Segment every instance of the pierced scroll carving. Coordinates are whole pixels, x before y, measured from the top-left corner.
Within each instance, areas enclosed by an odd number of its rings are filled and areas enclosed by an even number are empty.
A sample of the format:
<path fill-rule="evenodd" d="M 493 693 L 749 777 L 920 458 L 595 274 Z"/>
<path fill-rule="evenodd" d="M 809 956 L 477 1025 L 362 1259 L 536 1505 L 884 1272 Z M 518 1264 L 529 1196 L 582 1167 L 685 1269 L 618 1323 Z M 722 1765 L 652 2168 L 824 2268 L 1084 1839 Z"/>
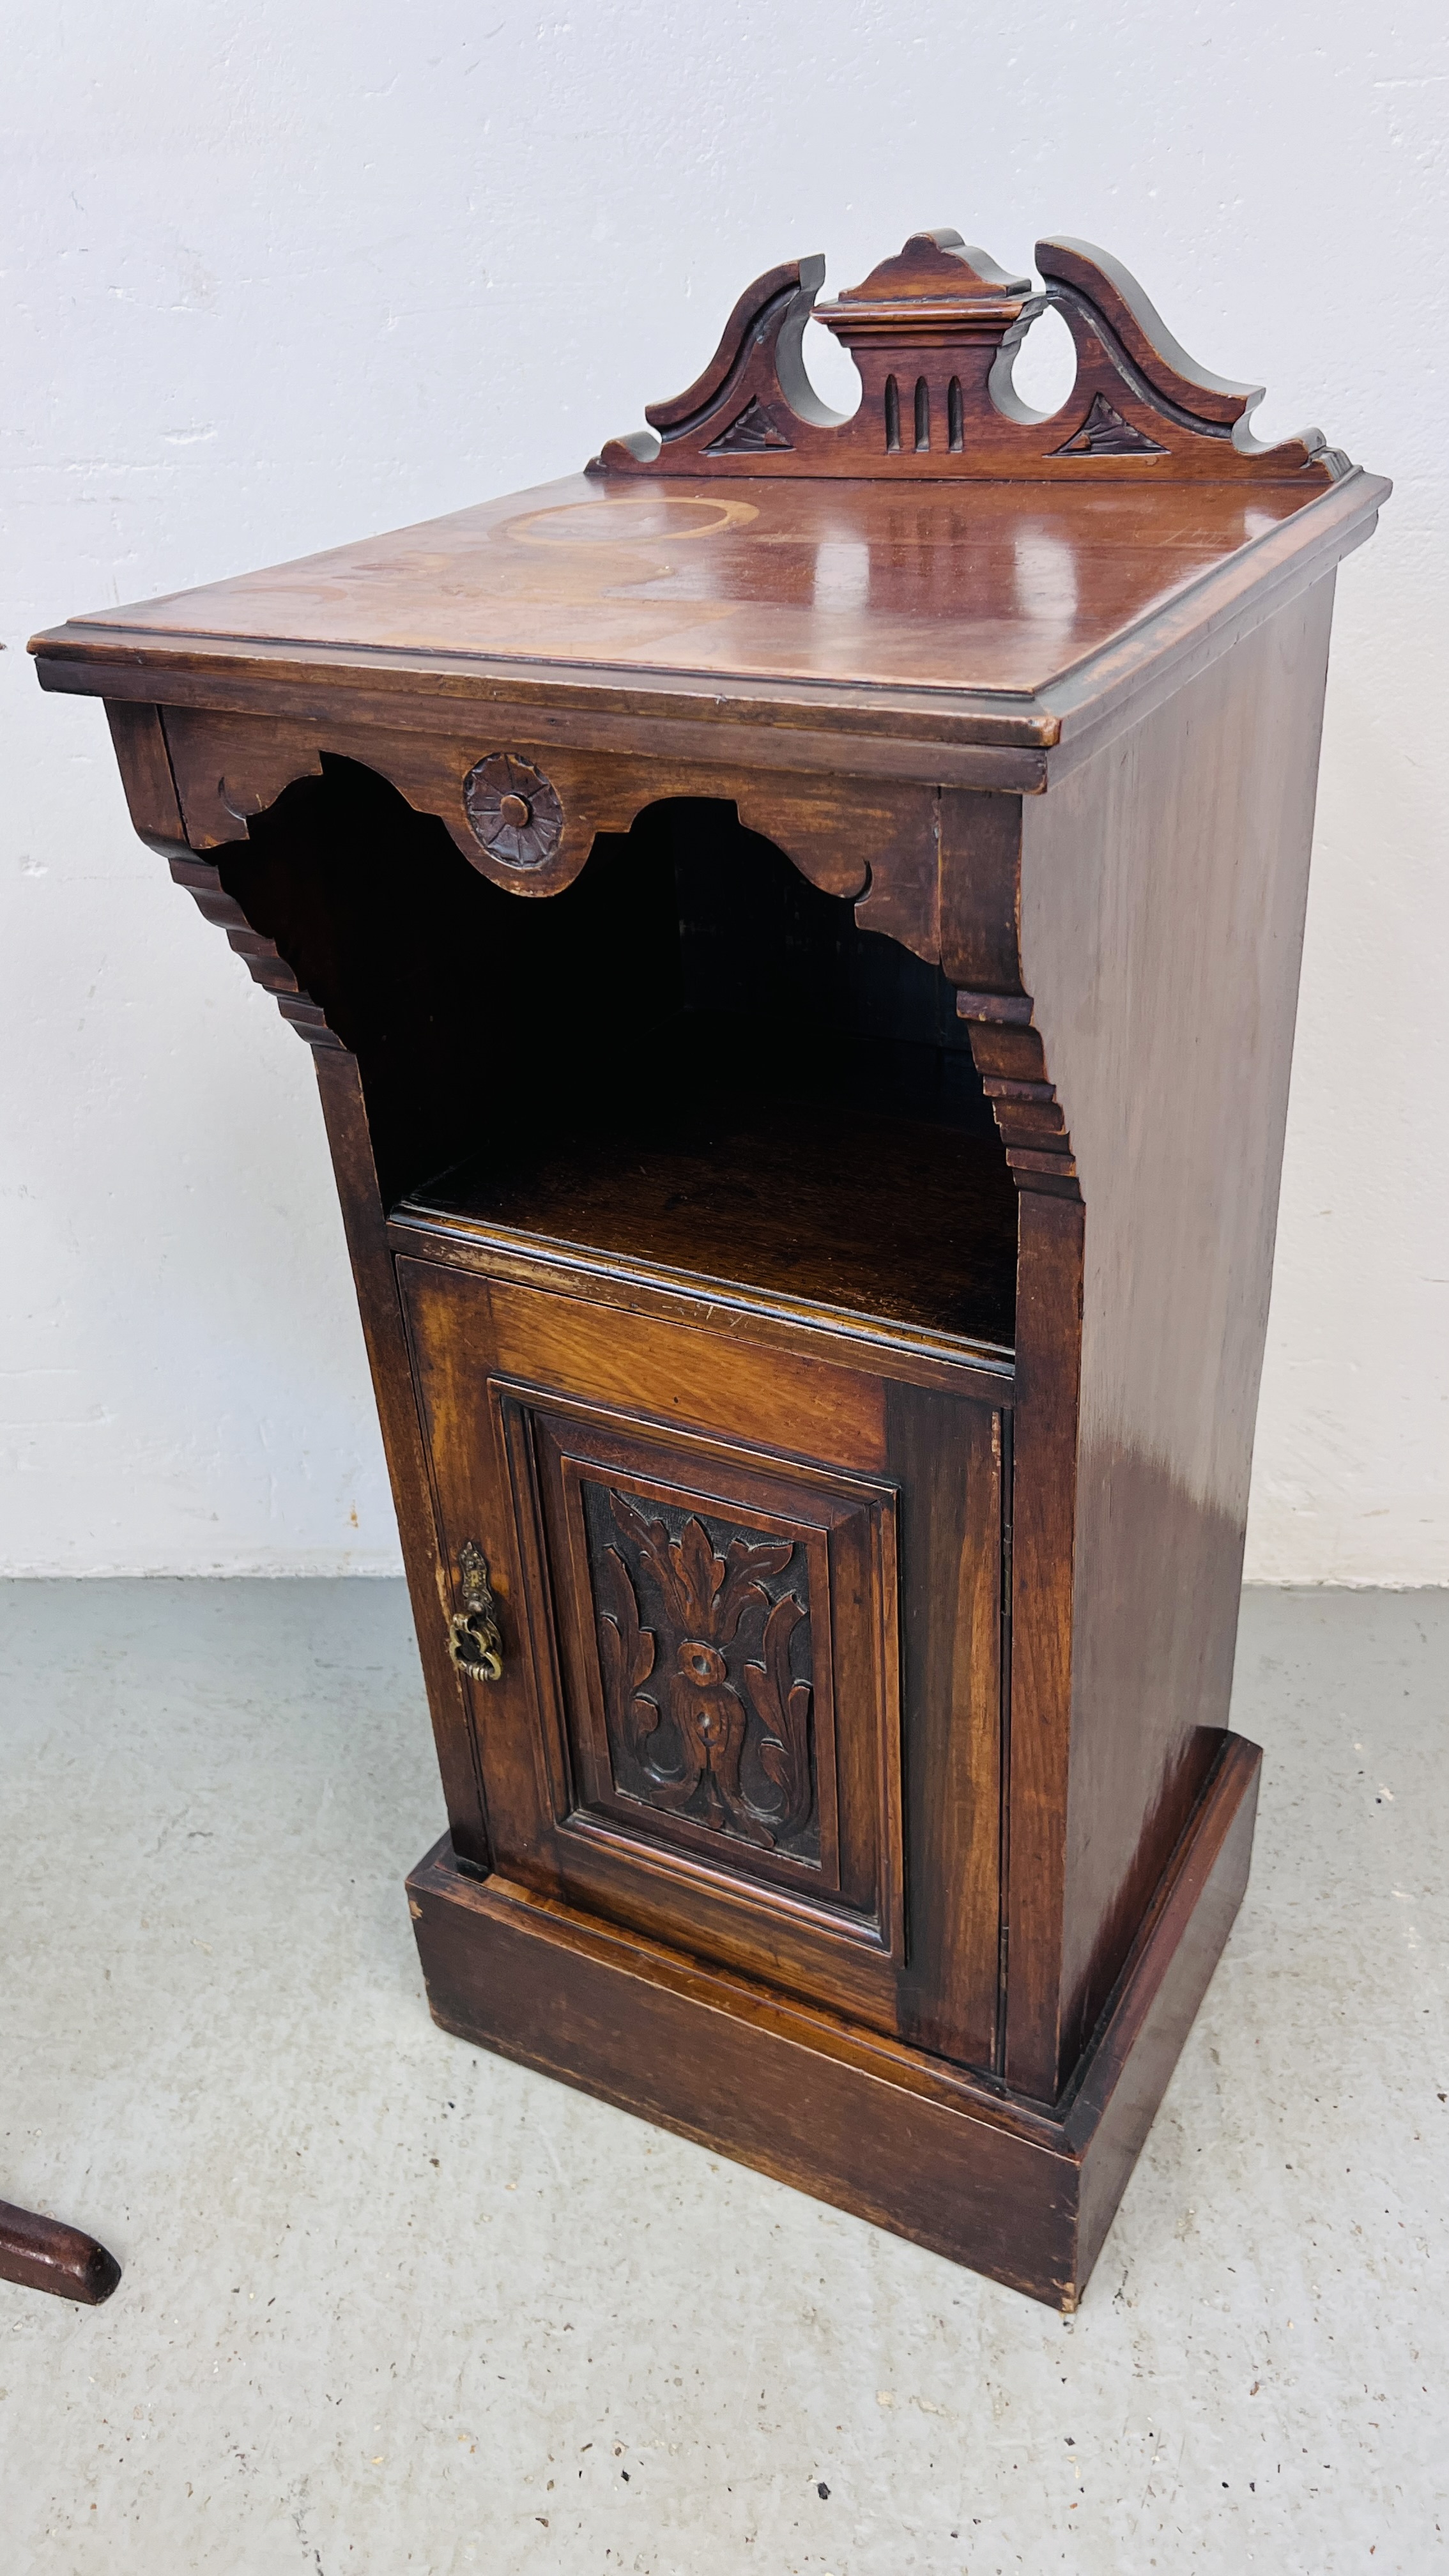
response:
<path fill-rule="evenodd" d="M 610 441 L 588 470 L 607 475 L 794 474 L 869 477 L 1299 481 L 1324 487 L 1351 469 L 1316 429 L 1271 446 L 1254 440 L 1247 425 L 1263 389 L 1222 379 L 1197 366 L 1172 336 L 1133 277 L 1107 254 L 1067 237 L 1036 244 L 1040 291 L 947 228 L 912 236 L 902 251 L 831 303 L 815 305 L 825 266 L 818 256 L 770 270 L 740 297 L 711 364 L 683 395 L 645 408 L 650 430 Z M 1034 413 L 1015 392 L 1011 371 L 1025 334 L 1049 306 L 1061 311 L 1075 342 L 1078 374 L 1068 400 L 1052 416 Z M 853 354 L 863 383 L 861 407 L 848 417 L 823 406 L 804 369 L 803 336 L 812 314 Z"/>
<path fill-rule="evenodd" d="M 624 1794 L 755 1847 L 813 1861 L 820 1855 L 820 1823 L 813 1756 L 809 1581 L 803 1552 L 789 1535 L 765 1538 L 747 1526 L 654 1505 L 648 1514 L 621 1490 L 584 1483 L 587 1547 L 604 1684 L 609 1749 L 616 1787 Z"/>

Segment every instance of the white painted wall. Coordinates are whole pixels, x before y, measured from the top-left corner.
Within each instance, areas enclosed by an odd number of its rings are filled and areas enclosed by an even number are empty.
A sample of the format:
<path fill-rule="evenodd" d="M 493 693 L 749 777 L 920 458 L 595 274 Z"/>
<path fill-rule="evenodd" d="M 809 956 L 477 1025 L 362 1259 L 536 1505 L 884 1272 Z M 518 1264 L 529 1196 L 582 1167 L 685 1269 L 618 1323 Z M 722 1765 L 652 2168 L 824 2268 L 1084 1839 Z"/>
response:
<path fill-rule="evenodd" d="M 1442 0 L 1366 12 L 1358 0 L 1103 0 L 1091 10 L 1024 0 L 668 0 L 544 13 L 517 0 L 132 0 L 9 0 L 0 95 L 5 170 L 3 742 L 3 1256 L 0 1261 L 1 1568 L 30 1572 L 391 1570 L 397 1546 L 307 1052 L 129 829 L 99 705 L 40 696 L 22 644 L 37 624 L 287 557 L 566 471 L 697 372 L 742 284 L 779 257 L 825 248 L 834 285 L 852 282 L 916 226 L 946 221 L 1023 267 L 1039 231 L 1073 231 L 1114 250 L 1204 364 L 1270 383 L 1260 428 L 1284 433 L 1311 421 L 1399 485 L 1376 542 L 1342 573 L 1277 1275 L 1250 1541 L 1250 1572 L 1273 1580 L 1449 1580 L 1449 1185 L 1445 387 L 1449 53 Z"/>

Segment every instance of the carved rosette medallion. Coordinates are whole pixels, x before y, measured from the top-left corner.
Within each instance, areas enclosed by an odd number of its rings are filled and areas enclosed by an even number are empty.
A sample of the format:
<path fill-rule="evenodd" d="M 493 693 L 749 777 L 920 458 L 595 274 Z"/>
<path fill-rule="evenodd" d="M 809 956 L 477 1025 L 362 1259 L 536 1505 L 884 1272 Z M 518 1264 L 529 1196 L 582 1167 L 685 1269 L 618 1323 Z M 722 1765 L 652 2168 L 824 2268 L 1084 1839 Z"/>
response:
<path fill-rule="evenodd" d="M 622 1793 L 719 1833 L 800 1860 L 819 1860 L 820 1824 L 812 1734 L 809 1580 L 804 1551 L 790 1536 L 766 1537 L 739 1524 L 651 1503 L 644 1509 L 625 1493 L 588 1482 L 584 1486 L 587 1537 L 614 1783 Z"/>
<path fill-rule="evenodd" d="M 509 753 L 497 753 L 477 762 L 463 783 L 463 801 L 471 827 L 482 848 L 498 863 L 523 873 L 544 866 L 557 847 L 563 831 L 563 809 L 557 792 L 544 772 Z"/>

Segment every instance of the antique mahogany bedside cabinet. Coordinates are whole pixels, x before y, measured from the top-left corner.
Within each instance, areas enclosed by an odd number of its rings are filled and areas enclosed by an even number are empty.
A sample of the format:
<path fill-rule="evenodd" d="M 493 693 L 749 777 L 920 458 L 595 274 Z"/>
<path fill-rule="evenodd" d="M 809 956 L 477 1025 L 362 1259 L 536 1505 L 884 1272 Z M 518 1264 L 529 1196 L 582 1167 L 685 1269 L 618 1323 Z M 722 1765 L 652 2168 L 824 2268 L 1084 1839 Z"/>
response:
<path fill-rule="evenodd" d="M 1247 431 L 1257 392 L 1200 370 L 1114 261 L 1071 239 L 1037 245 L 1038 290 L 945 230 L 920 236 L 816 315 L 855 356 L 864 393 L 849 418 L 824 409 L 801 357 L 823 263 L 784 264 L 748 288 L 700 379 L 572 479 L 248 579 L 74 621 L 36 640 L 42 686 L 103 696 L 135 824 L 313 1049 L 391 1470 L 446 1796 L 449 1829 L 409 1884 L 433 2012 L 443 2024 L 1066 2309 L 1077 2301 L 1230 1925 L 1248 1872 L 1259 1754 L 1226 1730 L 1255 1408 L 1267 1310 L 1335 565 L 1370 534 L 1387 489 L 1310 433 L 1269 447 Z M 1075 389 L 1051 418 L 1013 392 L 1017 346 L 1049 305 L 1076 341 Z"/>

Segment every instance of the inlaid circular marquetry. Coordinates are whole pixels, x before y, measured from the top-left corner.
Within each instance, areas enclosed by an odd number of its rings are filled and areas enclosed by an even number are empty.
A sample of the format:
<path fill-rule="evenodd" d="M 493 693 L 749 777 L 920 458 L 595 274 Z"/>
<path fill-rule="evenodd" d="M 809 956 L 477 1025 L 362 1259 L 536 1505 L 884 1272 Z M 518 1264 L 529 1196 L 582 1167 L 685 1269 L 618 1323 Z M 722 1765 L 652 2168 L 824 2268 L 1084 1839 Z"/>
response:
<path fill-rule="evenodd" d="M 543 867 L 557 847 L 563 830 L 563 809 L 556 789 L 542 771 L 509 753 L 497 753 L 477 762 L 464 781 L 463 798 L 470 825 L 482 848 L 498 863 L 522 872 Z"/>
<path fill-rule="evenodd" d="M 511 541 L 533 545 L 593 545 L 630 548 L 707 538 L 749 525 L 760 516 L 758 506 L 721 496 L 708 498 L 628 493 L 526 513 L 506 522 L 503 531 Z"/>

